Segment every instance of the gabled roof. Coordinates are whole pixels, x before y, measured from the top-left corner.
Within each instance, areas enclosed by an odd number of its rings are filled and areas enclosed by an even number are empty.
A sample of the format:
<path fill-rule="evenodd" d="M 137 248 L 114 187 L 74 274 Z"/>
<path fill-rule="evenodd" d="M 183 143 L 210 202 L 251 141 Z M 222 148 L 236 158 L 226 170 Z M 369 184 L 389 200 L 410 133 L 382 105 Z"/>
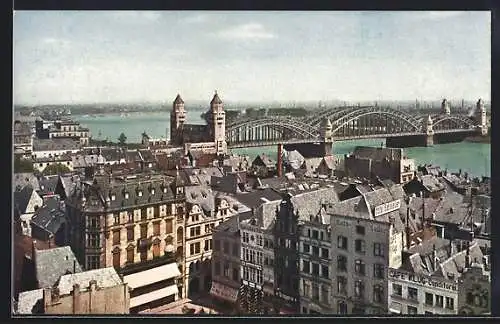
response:
<path fill-rule="evenodd" d="M 39 193 L 42 195 L 53 193 L 56 191 L 57 184 L 59 180 L 59 176 L 55 175 L 51 176 L 47 176 L 39 178 L 40 189 Z"/>
<path fill-rule="evenodd" d="M 31 223 L 40 228 L 44 230 L 50 234 L 55 234 L 60 229 L 61 225 L 65 223 L 65 215 L 64 211 L 60 207 L 60 203 L 59 199 L 55 197 L 51 197 L 45 201 L 45 205 L 37 210 L 31 219 Z"/>
<path fill-rule="evenodd" d="M 23 189 L 25 186 L 30 185 L 35 191 L 40 189 L 39 188 L 39 184 L 38 179 L 33 173 L 15 173 L 13 179 L 13 185 L 14 189 L 19 188 L 19 190 Z"/>
<path fill-rule="evenodd" d="M 17 207 L 21 214 L 25 213 L 29 203 L 31 199 L 34 192 L 33 188 L 30 186 L 26 186 L 20 191 L 18 191 L 14 192 L 14 197 L 15 203 Z"/>
<path fill-rule="evenodd" d="M 26 291 L 19 293 L 17 305 L 16 314 L 22 314 L 26 315 L 31 314 L 36 314 L 40 313 L 43 309 L 43 305 L 40 304 L 43 302 L 43 289 L 37 289 L 35 290 Z"/>
<path fill-rule="evenodd" d="M 83 271 L 71 249 L 69 246 L 65 246 L 46 250 L 35 250 L 35 266 L 36 278 L 38 282 L 38 286 L 41 288 L 52 287 L 58 280 L 61 276 L 67 273 L 79 272 Z"/>
<path fill-rule="evenodd" d="M 116 286 L 124 284 L 122 280 L 116 271 L 113 267 L 108 267 L 106 268 L 90 270 L 82 272 L 62 275 L 58 281 L 57 286 L 59 290 L 60 295 L 66 295 L 70 294 L 73 289 L 73 285 L 78 284 L 80 288 L 80 291 L 88 290 L 90 285 L 90 281 L 96 280 L 97 288 L 107 288 Z"/>

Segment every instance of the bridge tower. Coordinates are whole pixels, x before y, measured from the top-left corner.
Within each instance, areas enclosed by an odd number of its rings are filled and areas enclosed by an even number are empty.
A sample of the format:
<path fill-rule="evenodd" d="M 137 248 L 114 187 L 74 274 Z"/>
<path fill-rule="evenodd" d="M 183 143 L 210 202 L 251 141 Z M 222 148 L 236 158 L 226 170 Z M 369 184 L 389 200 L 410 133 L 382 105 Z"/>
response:
<path fill-rule="evenodd" d="M 210 118 L 208 119 L 209 125 L 209 132 L 216 146 L 216 153 L 220 155 L 221 154 L 226 154 L 227 150 L 227 145 L 225 135 L 225 113 L 223 107 L 223 103 L 215 90 L 214 96 L 210 103 Z"/>
<path fill-rule="evenodd" d="M 430 114 L 427 119 L 425 124 L 426 134 L 426 140 L 425 142 L 426 146 L 433 146 L 434 142 L 433 119 L 432 121 Z"/>
<path fill-rule="evenodd" d="M 183 141 L 182 135 L 183 129 L 185 122 L 186 117 L 186 113 L 183 100 L 178 93 L 173 103 L 173 108 L 171 112 L 170 119 L 170 139 L 171 143 L 180 145 Z"/>
<path fill-rule="evenodd" d="M 447 100 L 448 99 L 443 99 L 441 106 L 441 110 L 442 114 L 446 115 L 450 115 L 451 113 L 451 111 L 449 103 Z"/>
<path fill-rule="evenodd" d="M 486 111 L 484 104 L 482 100 L 483 99 L 479 99 L 476 105 L 476 119 L 479 125 L 479 128 L 482 136 L 486 136 L 488 133 L 488 129 Z"/>
<path fill-rule="evenodd" d="M 325 156 L 329 156 L 333 154 L 333 134 L 332 132 L 333 128 L 331 123 L 329 119 L 325 118 L 322 123 L 320 131 L 321 138 L 324 146 L 323 152 Z"/>

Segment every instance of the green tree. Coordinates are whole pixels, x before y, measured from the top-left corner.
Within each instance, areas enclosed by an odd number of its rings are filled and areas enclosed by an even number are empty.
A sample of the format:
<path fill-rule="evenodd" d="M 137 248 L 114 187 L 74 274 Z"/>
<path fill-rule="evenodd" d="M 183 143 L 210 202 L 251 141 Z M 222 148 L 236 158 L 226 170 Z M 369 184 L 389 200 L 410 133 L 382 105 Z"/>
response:
<path fill-rule="evenodd" d="M 70 169 L 66 166 L 60 163 L 55 163 L 57 164 L 52 164 L 48 166 L 43 170 L 42 174 L 45 175 L 49 175 L 62 174 L 70 172 Z"/>
<path fill-rule="evenodd" d="M 121 133 L 118 139 L 119 143 L 122 145 L 124 145 L 126 143 L 127 139 L 126 135 L 123 133 Z"/>
<path fill-rule="evenodd" d="M 32 173 L 33 171 L 33 163 L 31 160 L 27 159 L 22 159 L 18 156 L 15 156 L 14 163 L 14 173 Z"/>

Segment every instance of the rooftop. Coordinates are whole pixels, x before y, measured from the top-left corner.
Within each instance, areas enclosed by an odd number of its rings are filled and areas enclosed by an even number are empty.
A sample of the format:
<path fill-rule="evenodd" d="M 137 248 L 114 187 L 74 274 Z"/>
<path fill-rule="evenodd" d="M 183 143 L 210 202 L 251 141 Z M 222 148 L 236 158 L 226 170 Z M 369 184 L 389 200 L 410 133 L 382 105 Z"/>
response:
<path fill-rule="evenodd" d="M 66 295 L 70 294 L 73 289 L 73 285 L 78 284 L 81 291 L 89 290 L 89 282 L 95 280 L 98 288 L 107 288 L 112 287 L 124 284 L 120 277 L 116 271 L 113 267 L 108 267 L 106 268 L 98 269 L 81 272 L 62 275 L 58 281 L 57 286 L 59 290 L 60 295 Z"/>
<path fill-rule="evenodd" d="M 35 250 L 35 265 L 36 277 L 39 287 L 44 288 L 53 286 L 62 275 L 75 272 L 81 272 L 82 269 L 71 249 L 68 245 L 63 247 L 61 247 L 43 250 Z"/>

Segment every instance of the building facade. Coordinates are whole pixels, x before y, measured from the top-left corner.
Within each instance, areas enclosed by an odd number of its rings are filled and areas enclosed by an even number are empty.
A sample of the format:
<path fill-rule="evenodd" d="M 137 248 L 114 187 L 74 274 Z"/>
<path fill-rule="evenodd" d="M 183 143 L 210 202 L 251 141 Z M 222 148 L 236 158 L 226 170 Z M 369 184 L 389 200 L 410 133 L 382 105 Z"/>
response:
<path fill-rule="evenodd" d="M 184 188 L 179 179 L 160 175 L 137 175 L 112 177 L 102 171 L 91 179 L 85 179 L 76 185 L 70 197 L 66 198 L 67 236 L 70 244 L 77 257 L 87 270 L 113 266 L 121 273 L 131 289 L 131 311 L 135 312 L 151 307 L 160 302 L 164 304 L 182 297 L 182 283 L 176 279 L 181 276 L 182 254 L 184 247 L 184 221 L 185 203 Z"/>
<path fill-rule="evenodd" d="M 174 100 L 170 118 L 170 144 L 178 146 L 182 146 L 188 143 L 197 144 L 203 144 L 203 147 L 218 154 L 227 154 L 227 145 L 225 139 L 225 114 L 222 101 L 216 92 L 210 103 L 210 109 L 206 116 L 207 125 L 186 124 L 186 112 L 184 102 L 179 94 Z"/>

